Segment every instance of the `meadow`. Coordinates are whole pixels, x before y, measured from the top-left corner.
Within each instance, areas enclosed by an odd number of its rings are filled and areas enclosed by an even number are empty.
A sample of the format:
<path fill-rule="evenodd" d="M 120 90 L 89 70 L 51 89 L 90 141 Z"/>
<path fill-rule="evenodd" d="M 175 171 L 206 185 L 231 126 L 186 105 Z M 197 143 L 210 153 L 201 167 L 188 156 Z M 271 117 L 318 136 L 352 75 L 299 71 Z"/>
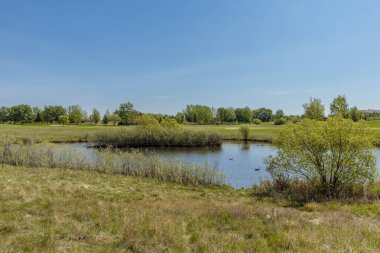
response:
<path fill-rule="evenodd" d="M 76 125 L 64 125 L 30 124 L 19 124 L 15 125 L 11 124 L 0 124 L 0 139 L 18 143 L 37 142 L 87 142 L 90 135 L 100 130 L 120 128 L 134 128 L 134 126 L 109 126 L 88 124 Z M 239 129 L 241 125 L 184 125 L 183 129 L 196 130 L 214 131 L 220 134 L 223 140 L 238 140 L 242 138 Z M 250 131 L 249 139 L 252 140 L 269 142 L 278 134 L 282 127 L 273 125 L 273 123 L 264 123 L 260 125 L 243 125 L 249 127 Z"/>
<path fill-rule="evenodd" d="M 223 187 L 196 187 L 134 177 L 61 169 L 16 167 L 4 165 L 0 169 L 0 252 L 173 252 L 373 252 L 380 252 L 380 207 L 379 203 L 371 204 L 311 203 L 300 205 L 283 200 L 253 198 L 248 190 L 235 190 Z"/>

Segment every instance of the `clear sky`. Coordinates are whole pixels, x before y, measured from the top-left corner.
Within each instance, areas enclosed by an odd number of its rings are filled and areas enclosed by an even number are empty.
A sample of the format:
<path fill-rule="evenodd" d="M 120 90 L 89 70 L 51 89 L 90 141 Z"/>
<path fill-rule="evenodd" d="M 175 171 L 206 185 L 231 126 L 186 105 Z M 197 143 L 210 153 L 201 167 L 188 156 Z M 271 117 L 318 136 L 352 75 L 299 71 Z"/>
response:
<path fill-rule="evenodd" d="M 349 103 L 363 109 L 372 108 L 380 109 L 380 0 L 357 1 L 343 0 L 186 0 L 98 0 L 0 0 L 0 105 L 12 105 L 23 103 L 39 106 L 50 104 L 80 104 L 87 110 L 96 107 L 102 111 L 116 109 L 121 102 L 131 101 L 137 109 L 147 112 L 174 113 L 182 110 L 186 104 L 203 104 L 213 106 L 233 106 L 268 107 L 274 110 L 281 108 L 287 113 L 302 113 L 302 105 L 311 97 L 321 98 L 327 106 L 337 94 L 344 94 L 348 97 Z"/>

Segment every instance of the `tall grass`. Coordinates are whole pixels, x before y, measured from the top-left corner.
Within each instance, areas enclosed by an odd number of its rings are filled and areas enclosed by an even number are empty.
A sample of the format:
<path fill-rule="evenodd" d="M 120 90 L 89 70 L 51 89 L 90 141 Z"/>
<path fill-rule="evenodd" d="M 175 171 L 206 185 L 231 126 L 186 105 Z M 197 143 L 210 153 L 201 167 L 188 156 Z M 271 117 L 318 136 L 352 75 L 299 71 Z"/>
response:
<path fill-rule="evenodd" d="M 141 127 L 129 128 L 120 128 L 116 129 L 99 131 L 90 136 L 90 141 L 100 146 L 127 147 L 207 147 L 220 146 L 222 142 L 221 136 L 219 133 L 208 131 L 184 129 L 140 126 Z"/>
<path fill-rule="evenodd" d="M 104 173 L 119 174 L 151 178 L 184 184 L 197 185 L 225 185 L 225 176 L 217 170 L 210 167 L 206 164 L 202 166 L 190 163 L 182 163 L 176 160 L 168 161 L 164 161 L 155 156 L 146 156 L 137 152 L 129 152 L 114 151 L 107 149 L 99 151 L 95 150 L 79 150 L 52 144 L 38 144 L 30 145 L 6 144 L 0 146 L 0 164 L 4 164 L 29 167 L 58 168 L 64 168 L 78 170 L 89 170 Z"/>

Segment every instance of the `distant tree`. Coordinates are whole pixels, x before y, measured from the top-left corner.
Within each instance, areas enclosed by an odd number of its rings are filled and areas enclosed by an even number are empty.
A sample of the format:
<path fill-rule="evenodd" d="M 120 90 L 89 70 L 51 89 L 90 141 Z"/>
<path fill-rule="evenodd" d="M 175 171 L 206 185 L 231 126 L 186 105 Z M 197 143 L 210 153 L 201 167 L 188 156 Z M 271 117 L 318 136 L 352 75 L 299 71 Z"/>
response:
<path fill-rule="evenodd" d="M 274 125 L 282 125 L 286 123 L 286 119 L 284 117 L 278 118 L 276 117 L 274 121 Z"/>
<path fill-rule="evenodd" d="M 253 111 L 248 107 L 244 107 L 246 108 L 239 108 L 235 109 L 236 118 L 238 122 L 243 123 L 251 123 L 252 121 L 253 115 Z"/>
<path fill-rule="evenodd" d="M 137 116 L 135 122 L 139 125 L 157 126 L 161 125 L 160 124 L 160 122 L 152 115 L 148 114 L 144 114 L 140 116 Z"/>
<path fill-rule="evenodd" d="M 181 124 L 185 123 L 186 119 L 185 120 L 185 115 L 183 113 L 179 112 L 178 112 L 175 117 L 175 118 L 179 124 Z"/>
<path fill-rule="evenodd" d="M 32 109 L 29 105 L 23 104 L 19 105 L 10 107 L 10 120 L 14 122 L 14 123 L 19 122 L 24 123 L 28 123 L 33 121 L 33 113 Z"/>
<path fill-rule="evenodd" d="M 3 124 L 9 121 L 10 115 L 10 108 L 3 106 L 4 107 L 0 107 L 0 122 L 4 123 Z"/>
<path fill-rule="evenodd" d="M 68 124 L 70 120 L 68 115 L 60 115 L 58 119 L 58 122 L 63 125 Z"/>
<path fill-rule="evenodd" d="M 98 124 L 100 121 L 100 113 L 95 107 L 92 111 L 92 113 L 90 117 L 91 122 L 95 123 L 93 124 Z"/>
<path fill-rule="evenodd" d="M 133 104 L 129 102 L 128 103 L 124 103 L 120 104 L 119 109 L 115 111 L 115 114 L 118 114 L 120 118 L 120 122 L 121 122 L 126 125 L 128 124 L 132 124 L 133 123 L 135 118 L 137 117 L 139 113 L 133 108 Z"/>
<path fill-rule="evenodd" d="M 285 116 L 285 115 L 283 111 L 283 110 L 280 109 L 276 111 L 274 117 L 277 119 L 284 118 Z"/>
<path fill-rule="evenodd" d="M 41 113 L 41 117 L 44 122 L 49 123 L 53 122 L 54 121 L 58 121 L 59 116 L 64 115 L 66 114 L 66 110 L 63 106 L 55 105 L 48 105 L 50 106 L 45 106 L 44 109 Z"/>
<path fill-rule="evenodd" d="M 217 117 L 220 121 L 221 122 L 226 122 L 231 123 L 236 121 L 236 115 L 235 111 L 232 107 L 224 108 L 222 107 L 217 109 Z"/>
<path fill-rule="evenodd" d="M 184 114 L 187 121 L 199 124 L 207 124 L 211 122 L 213 117 L 212 110 L 211 108 L 207 106 L 197 105 L 187 105 L 186 109 L 184 110 Z"/>
<path fill-rule="evenodd" d="M 33 119 L 34 117 L 33 121 L 36 122 L 40 122 L 42 121 L 41 114 L 42 110 L 38 107 L 33 107 L 32 109 L 33 115 Z"/>
<path fill-rule="evenodd" d="M 111 114 L 109 117 L 109 121 L 112 122 L 114 126 L 121 120 L 119 115 L 117 114 Z"/>
<path fill-rule="evenodd" d="M 84 110 L 78 105 L 73 105 L 68 107 L 69 119 L 71 123 L 74 123 L 78 125 L 80 123 L 84 120 L 84 116 L 85 116 Z"/>
<path fill-rule="evenodd" d="M 304 115 L 303 115 L 305 118 L 314 120 L 323 121 L 325 117 L 325 108 L 320 99 L 312 98 L 311 97 L 309 103 L 307 103 L 303 105 L 304 109 Z"/>
<path fill-rule="evenodd" d="M 264 108 L 260 108 L 258 109 L 253 111 L 254 117 L 255 118 L 259 119 L 263 122 L 269 122 L 272 118 L 272 110 L 270 109 Z"/>
<path fill-rule="evenodd" d="M 109 121 L 110 114 L 111 113 L 107 110 L 102 119 L 102 123 L 105 125 L 107 125 L 108 124 L 110 120 Z"/>
<path fill-rule="evenodd" d="M 163 119 L 160 123 L 161 126 L 167 128 L 181 128 L 181 126 L 177 121 L 176 119 L 167 117 Z"/>
<path fill-rule="evenodd" d="M 344 96 L 339 95 L 338 97 L 334 98 L 334 99 L 330 105 L 330 108 L 331 116 L 335 116 L 339 115 L 343 117 L 344 118 L 349 118 L 350 114 L 349 113 L 349 108 L 346 97 Z"/>
<path fill-rule="evenodd" d="M 360 112 L 356 106 L 355 106 L 351 108 L 349 114 L 350 114 L 350 118 L 355 122 L 357 122 L 362 119 L 364 118 L 363 114 Z"/>

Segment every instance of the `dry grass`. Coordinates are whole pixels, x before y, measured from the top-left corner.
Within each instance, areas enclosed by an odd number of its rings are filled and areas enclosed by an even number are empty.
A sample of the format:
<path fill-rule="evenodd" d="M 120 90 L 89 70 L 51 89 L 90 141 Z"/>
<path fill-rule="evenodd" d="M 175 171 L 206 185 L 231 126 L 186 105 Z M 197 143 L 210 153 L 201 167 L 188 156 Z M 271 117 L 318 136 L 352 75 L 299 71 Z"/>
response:
<path fill-rule="evenodd" d="M 349 205 L 311 203 L 301 208 L 285 207 L 286 203 L 278 203 L 250 198 L 247 191 L 224 188 L 188 187 L 171 183 L 165 183 L 154 180 L 60 169 L 45 169 L 4 166 L 0 170 L 0 252 L 189 252 L 380 252 L 380 214 L 360 215 L 350 209 Z"/>

